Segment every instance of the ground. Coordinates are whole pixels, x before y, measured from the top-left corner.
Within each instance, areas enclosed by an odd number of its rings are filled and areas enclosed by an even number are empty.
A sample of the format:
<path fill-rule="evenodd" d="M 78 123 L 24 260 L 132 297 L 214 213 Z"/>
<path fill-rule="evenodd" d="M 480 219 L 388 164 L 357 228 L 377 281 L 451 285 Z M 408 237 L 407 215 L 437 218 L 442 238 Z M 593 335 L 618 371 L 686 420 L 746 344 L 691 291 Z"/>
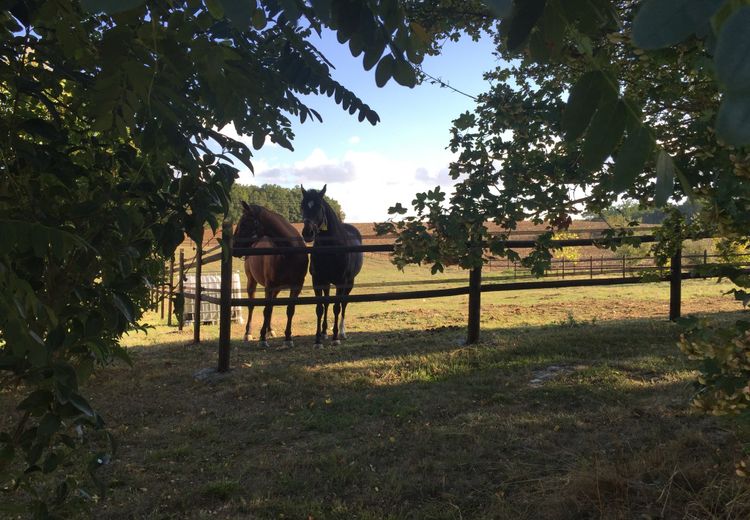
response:
<path fill-rule="evenodd" d="M 349 339 L 340 346 L 312 349 L 314 326 L 312 308 L 300 309 L 295 323 L 296 347 L 284 350 L 278 337 L 266 351 L 242 342 L 242 326 L 233 326 L 232 370 L 225 378 L 198 382 L 193 374 L 217 364 L 217 326 L 205 327 L 203 344 L 191 346 L 192 330 L 165 326 L 153 312 L 146 317 L 155 327 L 125 339 L 135 367 L 116 364 L 97 372 L 84 391 L 96 408 L 106 410 L 105 420 L 120 443 L 118 456 L 106 469 L 110 495 L 92 511 L 95 518 L 533 519 L 612 518 L 750 518 L 750 483 L 734 474 L 750 436 L 748 428 L 738 421 L 702 415 L 690 407 L 695 371 L 676 346 L 680 327 L 667 321 L 668 284 L 508 292 L 483 295 L 481 343 L 465 347 L 466 297 L 351 305 L 347 327 Z M 733 320 L 743 311 L 731 298 L 721 294 L 729 286 L 711 281 L 690 281 L 683 288 L 684 313 Z M 369 260 L 371 268 L 361 282 L 377 281 L 380 269 Z M 283 312 L 276 311 L 275 330 L 283 330 Z M 415 270 L 400 276 L 410 280 L 423 275 Z"/>

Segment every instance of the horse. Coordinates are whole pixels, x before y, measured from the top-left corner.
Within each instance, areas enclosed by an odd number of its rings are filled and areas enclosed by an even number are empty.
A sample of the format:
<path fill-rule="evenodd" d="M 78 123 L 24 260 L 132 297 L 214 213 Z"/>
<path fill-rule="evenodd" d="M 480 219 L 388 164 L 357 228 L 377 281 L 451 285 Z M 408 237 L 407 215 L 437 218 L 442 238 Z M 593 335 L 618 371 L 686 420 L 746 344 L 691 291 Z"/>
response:
<path fill-rule="evenodd" d="M 244 267 L 247 279 L 247 293 L 249 298 L 254 298 L 258 282 L 265 288 L 266 303 L 263 314 L 264 318 L 259 340 L 259 347 L 269 347 L 265 337 L 271 326 L 272 302 L 282 289 L 289 288 L 291 297 L 295 298 L 300 294 L 308 268 L 308 255 L 304 253 L 283 253 L 267 255 L 245 256 Z M 296 246 L 304 247 L 305 243 L 299 232 L 282 216 L 259 205 L 250 205 L 242 201 L 244 211 L 236 229 L 234 239 L 234 246 L 240 248 L 266 248 Z M 295 304 L 289 304 L 287 308 L 287 321 L 284 344 L 287 348 L 293 346 L 291 323 L 295 310 Z M 253 308 L 250 303 L 244 339 L 248 342 L 251 337 L 250 330 Z"/>
<path fill-rule="evenodd" d="M 363 252 L 316 252 L 316 246 L 349 246 L 362 244 L 362 237 L 358 230 L 352 226 L 342 222 L 324 198 L 327 184 L 319 191 L 302 189 L 301 211 L 304 224 L 302 234 L 303 239 L 308 243 L 313 242 L 310 265 L 313 287 L 316 296 L 329 295 L 331 285 L 336 286 L 336 296 L 347 295 L 352 291 L 355 278 L 362 268 L 363 262 Z M 335 302 L 334 307 L 334 319 L 332 345 L 340 345 L 340 339 L 346 339 L 345 322 L 346 303 Z M 316 308 L 317 322 L 315 346 L 322 347 L 321 340 L 326 336 L 327 328 L 328 304 L 318 304 Z M 340 326 L 338 321 L 339 311 L 341 315 Z"/>

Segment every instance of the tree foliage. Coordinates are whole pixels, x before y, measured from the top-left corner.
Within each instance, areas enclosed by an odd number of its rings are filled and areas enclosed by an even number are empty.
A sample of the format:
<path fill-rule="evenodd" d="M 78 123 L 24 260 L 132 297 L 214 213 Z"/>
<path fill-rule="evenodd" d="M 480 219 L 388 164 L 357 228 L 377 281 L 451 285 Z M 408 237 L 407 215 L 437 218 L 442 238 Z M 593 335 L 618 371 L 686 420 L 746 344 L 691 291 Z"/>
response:
<path fill-rule="evenodd" d="M 388 61 L 378 80 L 414 85 L 415 75 L 410 63 L 421 59 L 425 31 L 404 22 L 402 9 L 395 1 L 209 0 L 125 0 L 10 0 L 0 8 L 0 273 L 0 390 L 12 389 L 21 399 L 7 429 L 0 434 L 0 511 L 13 513 L 18 501 L 33 503 L 37 517 L 67 517 L 70 500 L 102 495 L 104 488 L 83 484 L 110 456 L 96 451 L 88 464 L 76 456 L 105 422 L 82 395 L 81 385 L 97 366 L 128 355 L 117 343 L 122 334 L 136 327 L 147 304 L 149 288 L 159 278 L 160 266 L 185 236 L 200 237 L 205 223 L 217 228 L 217 214 L 229 212 L 229 195 L 239 162 L 252 169 L 252 150 L 216 130 L 230 123 L 259 149 L 267 139 L 292 149 L 291 118 L 321 119 L 309 105 L 310 95 L 327 95 L 360 120 L 375 124 L 379 116 L 352 92 L 331 78 L 330 65 L 310 41 L 310 36 L 329 26 L 368 69 Z"/>
<path fill-rule="evenodd" d="M 272 184 L 265 184 L 258 186 L 235 184 L 231 187 L 230 200 L 230 206 L 228 217 L 232 222 L 238 222 L 243 212 L 242 201 L 260 205 L 278 213 L 291 222 L 301 222 L 301 208 L 302 193 L 300 187 L 288 188 Z M 343 221 L 345 216 L 339 202 L 326 196 L 326 200 Z"/>
<path fill-rule="evenodd" d="M 400 233 L 395 263 L 428 262 L 437 270 L 450 261 L 469 268 L 484 262 L 478 243 L 487 243 L 492 253 L 518 259 L 518 253 L 505 248 L 506 233 L 490 237 L 483 223 L 491 220 L 510 232 L 521 219 L 548 223 L 548 230 L 524 263 L 540 274 L 549 260 L 549 240 L 556 229 L 565 229 L 574 213 L 600 214 L 625 197 L 644 207 L 661 208 L 688 199 L 704 208 L 702 217 L 686 224 L 677 211 L 668 210 L 656 253 L 663 263 L 681 239 L 718 233 L 730 242 L 747 243 L 750 226 L 750 64 L 748 20 L 750 6 L 731 0 L 556 0 L 461 3 L 439 0 L 410 4 L 410 14 L 432 33 L 453 38 L 465 27 L 472 36 L 487 29 L 496 43 L 499 66 L 485 75 L 491 88 L 479 97 L 475 111 L 460 115 L 454 122 L 450 149 L 459 155 L 449 171 L 458 184 L 450 197 L 439 187 L 414 197 L 413 216 L 381 224 L 380 231 Z M 721 273 L 739 285 L 734 296 L 748 304 L 748 277 L 724 266 Z M 746 386 L 750 372 L 742 369 L 742 377 L 718 378 L 730 394 Z M 746 324 L 739 323 L 726 341 L 745 342 Z M 707 372 L 717 359 L 706 349 L 703 358 Z M 390 209 L 395 216 L 408 211 L 398 205 Z M 610 235 L 627 234 L 627 230 L 613 231 Z"/>

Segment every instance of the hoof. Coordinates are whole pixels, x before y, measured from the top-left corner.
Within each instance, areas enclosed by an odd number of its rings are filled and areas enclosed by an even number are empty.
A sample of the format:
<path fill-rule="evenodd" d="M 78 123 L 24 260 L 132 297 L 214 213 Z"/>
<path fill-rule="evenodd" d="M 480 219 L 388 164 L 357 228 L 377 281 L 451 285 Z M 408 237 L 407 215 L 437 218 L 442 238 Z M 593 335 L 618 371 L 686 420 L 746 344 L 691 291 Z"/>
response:
<path fill-rule="evenodd" d="M 274 330 L 269 330 L 268 334 L 271 338 L 275 338 L 276 336 L 276 334 Z"/>
<path fill-rule="evenodd" d="M 332 345 L 335 346 L 336 346 L 340 345 L 341 341 L 338 339 L 336 339 L 332 341 Z"/>
<path fill-rule="evenodd" d="M 285 340 L 283 344 L 284 347 L 287 348 L 292 348 L 294 347 L 294 343 L 293 340 Z"/>
<path fill-rule="evenodd" d="M 324 334 L 321 334 L 321 340 L 325 340 L 328 339 L 328 335 L 326 333 L 322 333 Z"/>
<path fill-rule="evenodd" d="M 260 340 L 258 343 L 258 347 L 262 349 L 268 348 L 269 347 L 269 343 L 265 340 Z"/>
<path fill-rule="evenodd" d="M 253 339 L 252 335 L 244 335 L 243 339 L 245 343 Z"/>
<path fill-rule="evenodd" d="M 323 344 L 321 343 L 315 343 L 314 346 L 314 348 L 318 349 L 323 348 Z"/>
<path fill-rule="evenodd" d="M 339 339 L 342 340 L 346 340 L 347 338 L 346 334 L 342 333 L 340 334 L 339 335 Z"/>

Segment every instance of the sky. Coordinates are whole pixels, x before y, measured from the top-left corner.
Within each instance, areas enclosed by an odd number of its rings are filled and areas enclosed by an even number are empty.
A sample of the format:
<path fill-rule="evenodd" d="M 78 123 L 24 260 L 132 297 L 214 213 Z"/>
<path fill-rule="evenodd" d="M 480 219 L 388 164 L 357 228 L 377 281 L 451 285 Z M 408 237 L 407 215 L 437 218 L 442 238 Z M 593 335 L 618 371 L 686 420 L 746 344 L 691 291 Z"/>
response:
<path fill-rule="evenodd" d="M 316 45 L 335 66 L 331 76 L 356 94 L 379 114 L 381 121 L 375 126 L 359 121 L 326 96 L 307 97 L 308 106 L 321 113 L 323 123 L 309 120 L 304 124 L 294 123 L 293 153 L 270 142 L 254 153 L 255 176 L 248 170 L 241 171 L 238 183 L 258 185 L 269 183 L 290 187 L 301 184 L 308 188 L 320 189 L 327 183 L 327 194 L 341 203 L 348 222 L 385 221 L 388 217 L 387 209 L 398 201 L 408 208 L 415 194 L 439 186 L 448 191 L 452 183 L 447 170 L 453 156 L 448 150 L 451 122 L 463 112 L 474 108 L 474 100 L 449 89 L 426 83 L 411 89 L 399 85 L 391 79 L 383 89 L 375 85 L 374 70 L 364 71 L 360 58 L 351 57 L 347 46 L 338 43 L 334 34 L 327 31 Z M 474 43 L 469 37 L 457 42 L 445 42 L 441 56 L 426 57 L 422 65 L 426 72 L 469 94 L 476 95 L 488 90 L 489 85 L 483 78 L 483 73 L 497 66 L 489 37 Z M 236 138 L 233 126 L 222 131 Z M 244 141 L 251 144 L 248 136 Z"/>

